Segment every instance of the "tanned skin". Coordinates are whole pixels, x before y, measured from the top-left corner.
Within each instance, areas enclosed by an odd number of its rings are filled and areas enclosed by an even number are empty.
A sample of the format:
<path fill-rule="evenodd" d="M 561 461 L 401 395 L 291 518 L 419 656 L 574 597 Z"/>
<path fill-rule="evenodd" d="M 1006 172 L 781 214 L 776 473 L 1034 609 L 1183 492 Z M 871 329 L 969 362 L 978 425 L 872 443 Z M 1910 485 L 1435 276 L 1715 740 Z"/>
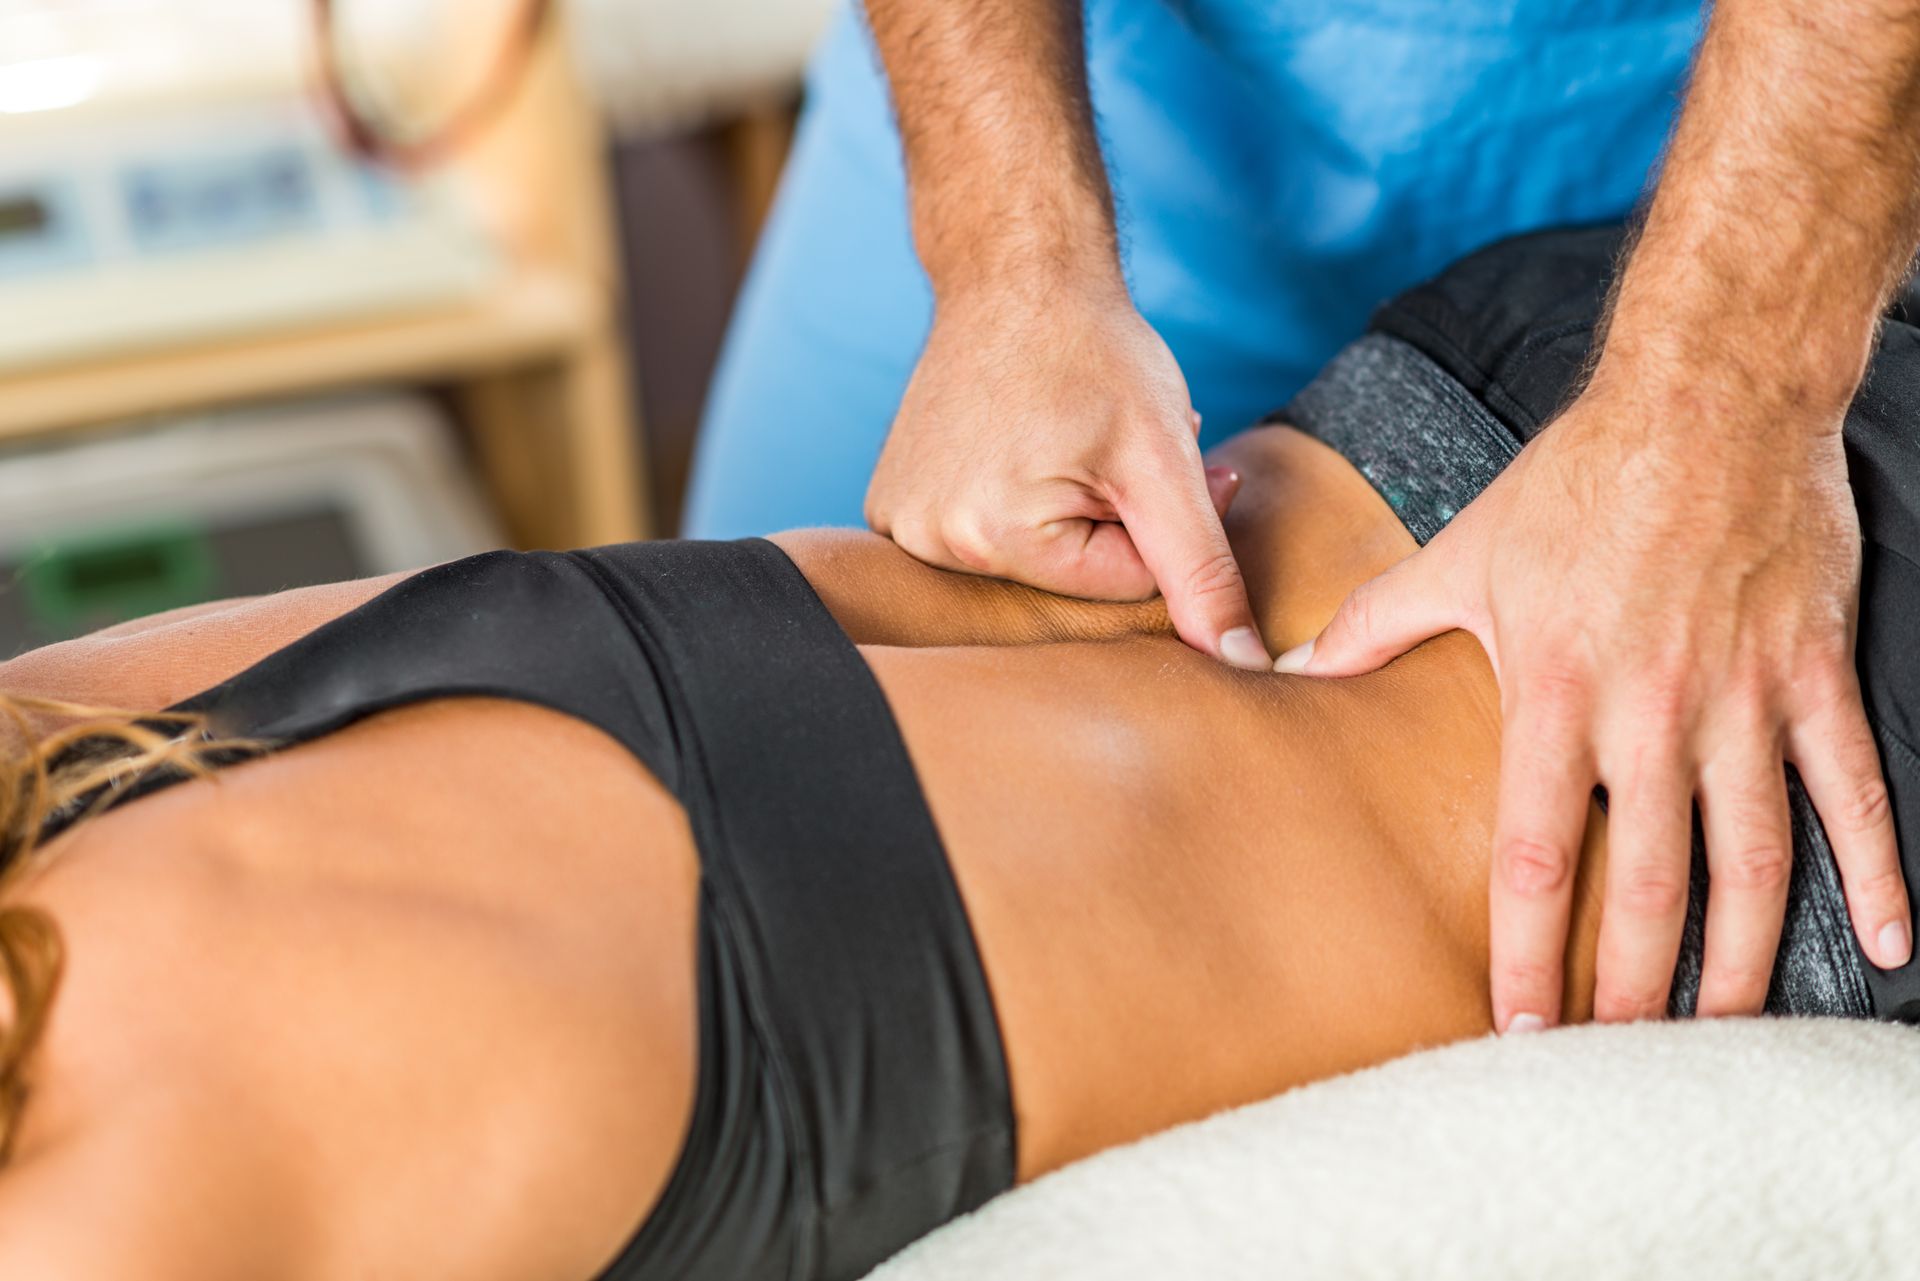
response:
<path fill-rule="evenodd" d="M 1593 785 L 1608 786 L 1619 831 L 1595 998 L 1603 1020 L 1657 1017 L 1665 1006 L 1687 899 L 1691 805 L 1700 802 L 1713 874 L 1701 1010 L 1745 1014 L 1761 1009 L 1782 923 L 1792 851 L 1782 762 L 1797 765 L 1836 848 L 1856 930 L 1870 959 L 1894 967 L 1912 955 L 1911 919 L 1885 789 L 1852 666 L 1860 545 L 1840 440 L 1841 416 L 1862 375 L 1876 318 L 1920 234 L 1920 0 L 1719 0 L 1596 373 L 1581 398 L 1422 554 L 1355 593 L 1322 636 L 1282 657 L 1284 671 L 1353 676 L 1449 628 L 1473 631 L 1496 663 L 1508 731 L 1490 896 L 1495 1024 L 1526 1030 L 1558 1021 L 1570 899 Z M 869 523 L 921 559 L 1091 597 L 1134 598 L 1157 583 L 1183 639 L 1233 663 L 1264 652 L 1220 639 L 1241 626 L 1242 573 L 1219 546 L 1183 429 L 1188 396 L 1177 367 L 1127 298 L 1114 251 L 1111 207 L 1088 107 L 1077 6 L 1069 0 L 868 0 L 902 128 L 916 244 L 934 286 L 935 322 L 869 490 Z"/>
<path fill-rule="evenodd" d="M 59 922 L 70 958 L 10 1167 L 0 1171 L 0 1276 L 323 1280 L 386 1274 L 497 1281 L 592 1277 L 635 1229 L 668 1176 L 691 1108 L 696 1051 L 694 937 L 699 866 L 683 812 L 631 756 L 595 729 L 538 707 L 469 698 L 404 709 L 111 811 L 61 837 L 43 874 L 16 892 Z M 1471 637 L 1443 636 L 1375 675 L 1341 681 L 1236 672 L 1179 643 L 1161 604 L 1094 605 L 928 568 L 871 534 L 817 531 L 779 537 L 877 675 L 912 755 L 977 936 L 1008 1053 L 1021 1180 L 1108 1146 L 1332 1074 L 1487 1031 L 1485 883 L 1499 756 L 1497 689 Z M 1321 627 L 1351 586 L 1409 553 L 1413 542 L 1364 479 L 1327 448 L 1284 429 L 1257 429 L 1217 452 L 1246 479 L 1227 521 L 1266 633 L 1295 641 Z M 0 666 L 7 691 L 152 709 L 213 683 L 380 590 L 374 582 L 282 594 L 49 648 Z M 1596 902 L 1578 911 L 1567 1006 L 1577 1018 L 1590 978 Z"/>

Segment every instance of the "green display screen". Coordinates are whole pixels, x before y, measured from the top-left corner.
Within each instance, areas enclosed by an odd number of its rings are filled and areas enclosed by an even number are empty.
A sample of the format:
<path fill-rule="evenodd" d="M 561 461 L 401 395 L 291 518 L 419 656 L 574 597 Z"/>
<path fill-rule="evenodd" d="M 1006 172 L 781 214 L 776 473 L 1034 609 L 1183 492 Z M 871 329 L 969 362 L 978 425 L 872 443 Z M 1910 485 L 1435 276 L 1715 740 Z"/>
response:
<path fill-rule="evenodd" d="M 64 634 L 203 601 L 214 581 L 214 564 L 206 533 L 182 524 L 89 533 L 86 537 L 44 545 L 21 576 L 30 611 L 45 627 Z"/>
<path fill-rule="evenodd" d="M 44 201 L 32 196 L 0 197 L 0 237 L 35 235 L 46 229 L 50 219 L 50 213 Z"/>

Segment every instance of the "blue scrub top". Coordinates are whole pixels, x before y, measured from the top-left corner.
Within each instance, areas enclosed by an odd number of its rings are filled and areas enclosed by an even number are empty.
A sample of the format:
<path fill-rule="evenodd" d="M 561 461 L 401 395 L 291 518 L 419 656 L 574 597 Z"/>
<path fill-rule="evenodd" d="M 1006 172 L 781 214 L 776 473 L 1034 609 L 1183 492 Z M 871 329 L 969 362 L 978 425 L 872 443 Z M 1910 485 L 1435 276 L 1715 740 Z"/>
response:
<path fill-rule="evenodd" d="M 1120 213 L 1125 266 L 1136 303 L 1177 355 L 1211 443 L 1281 405 L 1345 342 L 1361 332 L 1372 307 L 1471 250 L 1519 230 L 1622 218 L 1643 191 L 1671 123 L 1703 14 L 1696 0 L 1090 0 L 1085 21 L 1091 90 Z M 851 8 L 838 17 L 809 71 L 808 98 L 783 186 L 736 309 L 703 422 L 684 531 L 692 537 L 732 537 L 806 525 L 860 525 L 865 487 L 930 322 L 931 295 L 910 243 L 903 172 L 882 71 L 864 26 Z"/>

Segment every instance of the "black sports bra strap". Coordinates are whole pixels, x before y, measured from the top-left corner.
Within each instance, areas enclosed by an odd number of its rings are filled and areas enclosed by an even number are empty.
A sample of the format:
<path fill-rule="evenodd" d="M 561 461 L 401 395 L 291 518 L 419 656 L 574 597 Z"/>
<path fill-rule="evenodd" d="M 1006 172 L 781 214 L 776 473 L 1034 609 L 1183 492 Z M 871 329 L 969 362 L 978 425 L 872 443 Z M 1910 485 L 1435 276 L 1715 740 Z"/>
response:
<path fill-rule="evenodd" d="M 432 699 L 463 696 L 492 696 L 537 704 L 596 725 L 627 747 L 671 792 L 679 793 L 681 774 L 666 700 L 650 664 L 592 574 L 573 554 L 491 552 L 424 570 L 172 710 L 203 714 L 216 736 L 261 739 L 271 746 L 289 746 L 317 738 L 377 712 Z"/>

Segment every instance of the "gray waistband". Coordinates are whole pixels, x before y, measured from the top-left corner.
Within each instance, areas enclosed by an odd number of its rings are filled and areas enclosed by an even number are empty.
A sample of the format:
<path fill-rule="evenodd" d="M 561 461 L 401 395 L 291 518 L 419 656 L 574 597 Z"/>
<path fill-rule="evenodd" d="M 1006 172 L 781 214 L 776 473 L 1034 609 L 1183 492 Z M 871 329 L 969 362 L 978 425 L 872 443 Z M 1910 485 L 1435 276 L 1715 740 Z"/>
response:
<path fill-rule="evenodd" d="M 1426 544 L 1518 455 L 1521 443 L 1484 405 L 1442 369 L 1406 341 L 1372 333 L 1347 347 L 1276 417 L 1324 441 L 1348 459 L 1380 493 L 1420 544 Z M 1789 770 L 1788 793 L 1796 846 L 1786 919 L 1768 1003 L 1770 1013 L 1869 1017 L 1872 1008 L 1831 850 L 1799 778 Z M 1670 1004 L 1676 1014 L 1690 1014 L 1695 1007 L 1701 975 L 1708 876 L 1702 841 L 1696 828 L 1687 921 Z"/>
<path fill-rule="evenodd" d="M 1419 543 L 1424 545 L 1493 480 L 1519 452 L 1520 444 L 1504 426 L 1454 379 L 1411 345 L 1390 336 L 1372 333 L 1345 348 L 1278 416 L 1330 445 L 1351 461 L 1390 505 Z"/>

